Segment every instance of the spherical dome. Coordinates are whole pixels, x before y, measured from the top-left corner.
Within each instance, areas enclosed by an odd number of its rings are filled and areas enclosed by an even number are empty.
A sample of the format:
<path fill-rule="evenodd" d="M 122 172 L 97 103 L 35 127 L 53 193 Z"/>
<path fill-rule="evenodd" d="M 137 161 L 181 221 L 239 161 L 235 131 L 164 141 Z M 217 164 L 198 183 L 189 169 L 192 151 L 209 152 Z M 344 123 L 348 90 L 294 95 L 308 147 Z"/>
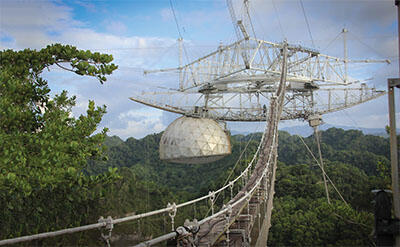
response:
<path fill-rule="evenodd" d="M 231 153 L 231 147 L 229 137 L 227 134 L 215 120 L 203 118 L 181 117 L 170 124 L 164 132 L 160 141 L 160 159 L 165 160 L 169 162 L 191 164 L 198 164 L 209 163 L 218 160 Z"/>

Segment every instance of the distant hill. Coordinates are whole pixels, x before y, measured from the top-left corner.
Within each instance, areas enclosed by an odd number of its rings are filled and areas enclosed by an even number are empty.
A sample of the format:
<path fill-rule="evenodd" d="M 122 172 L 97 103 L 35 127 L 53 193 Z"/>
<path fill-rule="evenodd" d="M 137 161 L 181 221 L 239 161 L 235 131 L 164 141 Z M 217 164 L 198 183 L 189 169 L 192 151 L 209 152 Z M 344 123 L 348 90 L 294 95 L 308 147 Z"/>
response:
<path fill-rule="evenodd" d="M 115 135 L 113 136 L 107 136 L 105 140 L 104 144 L 109 148 L 120 145 L 121 144 L 125 142 L 119 137 Z"/>
<path fill-rule="evenodd" d="M 344 130 L 352 130 L 352 129 L 361 131 L 366 135 L 373 135 L 377 136 L 388 137 L 388 136 L 384 128 L 366 128 L 350 126 L 334 125 L 328 124 L 324 124 L 320 126 L 320 130 L 326 130 L 334 127 L 335 128 L 340 128 Z M 300 126 L 286 127 L 279 129 L 285 131 L 286 131 L 292 135 L 300 135 L 304 137 L 310 136 L 313 133 L 313 129 L 307 125 L 304 125 Z"/>
<path fill-rule="evenodd" d="M 320 130 L 324 131 L 331 128 L 339 128 L 345 130 L 359 130 L 363 132 L 363 134 L 368 135 L 372 135 L 384 137 L 388 137 L 388 133 L 387 135 L 385 128 L 367 128 L 351 126 L 337 125 L 328 124 L 324 124 L 320 126 Z M 308 125 L 304 125 L 298 125 L 296 126 L 279 128 L 279 130 L 285 131 L 292 135 L 300 135 L 304 137 L 308 137 L 309 136 L 313 133 L 313 129 Z M 232 130 L 230 135 L 248 135 L 252 133 L 248 131 L 242 131 Z M 400 131 L 398 128 L 397 132 L 399 135 Z"/>

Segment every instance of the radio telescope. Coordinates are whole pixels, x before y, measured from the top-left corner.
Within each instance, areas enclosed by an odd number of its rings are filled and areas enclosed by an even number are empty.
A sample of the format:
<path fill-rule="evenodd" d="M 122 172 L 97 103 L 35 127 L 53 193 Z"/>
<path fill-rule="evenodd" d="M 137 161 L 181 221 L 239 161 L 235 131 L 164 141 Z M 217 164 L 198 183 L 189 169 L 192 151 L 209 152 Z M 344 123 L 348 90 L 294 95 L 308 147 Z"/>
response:
<path fill-rule="evenodd" d="M 301 119 L 318 124 L 321 115 L 351 107 L 382 96 L 386 93 L 372 88 L 348 75 L 348 65 L 356 63 L 390 63 L 390 60 L 352 60 L 347 58 L 346 40 L 344 39 L 344 58 L 325 55 L 314 49 L 282 42 L 276 43 L 254 38 L 249 31 L 254 32 L 248 10 L 249 0 L 244 0 L 241 5 L 242 13 L 237 15 L 231 0 L 226 0 L 238 41 L 228 45 L 221 45 L 214 51 L 185 65 L 174 68 L 144 71 L 144 74 L 174 72 L 179 74 L 179 82 L 175 89 L 167 89 L 156 92 L 148 92 L 133 96 L 129 99 L 148 106 L 185 116 L 177 120 L 168 127 L 161 139 L 160 148 L 160 158 L 168 161 L 184 163 L 203 163 L 217 160 L 230 152 L 229 136 L 221 134 L 225 131 L 215 121 L 265 121 L 269 111 L 270 101 L 276 97 L 284 65 L 286 66 L 285 83 L 286 90 L 282 104 L 281 120 Z M 282 55 L 285 48 L 287 52 L 285 60 Z M 342 33 L 345 39 L 347 30 L 343 29 Z M 177 40 L 182 44 L 182 39 Z"/>

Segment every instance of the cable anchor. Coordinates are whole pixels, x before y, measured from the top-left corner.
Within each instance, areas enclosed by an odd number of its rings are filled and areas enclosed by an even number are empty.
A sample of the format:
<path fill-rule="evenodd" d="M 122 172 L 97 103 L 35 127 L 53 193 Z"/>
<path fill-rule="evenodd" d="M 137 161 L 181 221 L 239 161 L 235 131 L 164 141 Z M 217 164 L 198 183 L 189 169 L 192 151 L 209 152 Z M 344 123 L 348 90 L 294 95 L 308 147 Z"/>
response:
<path fill-rule="evenodd" d="M 109 247 L 111 246 L 110 243 L 113 227 L 113 220 L 111 216 L 108 216 L 105 220 L 102 215 L 97 222 L 102 223 L 106 223 L 106 225 L 100 229 L 101 233 L 101 236 L 103 240 L 106 244 L 107 247 Z M 104 233 L 104 230 L 108 232 Z"/>
<path fill-rule="evenodd" d="M 226 228 L 227 229 L 226 232 L 226 238 L 227 246 L 230 246 L 230 229 L 229 231 L 230 225 L 230 220 L 232 213 L 232 205 L 228 204 L 229 205 L 225 205 L 222 207 L 227 208 L 227 211 L 225 212 Z"/>
<path fill-rule="evenodd" d="M 183 226 L 181 226 L 177 227 L 176 231 L 177 235 L 177 246 L 198 246 L 198 238 L 197 233 L 199 232 L 200 228 L 200 227 L 197 220 L 195 219 L 192 221 L 186 219 Z"/>
<path fill-rule="evenodd" d="M 175 203 L 169 204 L 171 203 L 168 203 L 167 208 L 171 208 L 170 209 L 169 213 L 168 213 L 171 219 L 172 230 L 173 232 L 175 228 L 174 227 L 174 219 L 176 215 L 177 209 L 176 205 Z"/>
<path fill-rule="evenodd" d="M 248 169 L 246 168 L 243 173 L 244 183 L 246 186 L 248 179 Z"/>
<path fill-rule="evenodd" d="M 213 191 L 209 191 L 209 195 L 211 204 L 211 210 L 213 216 L 214 214 L 214 208 L 215 192 Z"/>
<path fill-rule="evenodd" d="M 247 207 L 247 214 L 250 215 L 250 206 L 251 194 L 248 192 L 246 192 L 245 197 L 246 195 Z"/>
<path fill-rule="evenodd" d="M 230 198 L 232 201 L 233 195 L 233 189 L 234 185 L 233 181 L 231 181 L 229 182 L 230 194 Z"/>

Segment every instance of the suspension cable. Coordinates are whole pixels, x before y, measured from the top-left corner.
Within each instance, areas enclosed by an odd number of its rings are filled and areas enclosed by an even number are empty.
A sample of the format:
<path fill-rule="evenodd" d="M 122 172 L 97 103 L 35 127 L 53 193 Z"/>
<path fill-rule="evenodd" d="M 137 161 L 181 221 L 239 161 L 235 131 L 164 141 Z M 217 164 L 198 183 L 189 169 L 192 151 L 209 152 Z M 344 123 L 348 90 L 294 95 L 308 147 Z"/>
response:
<path fill-rule="evenodd" d="M 255 135 L 254 131 L 250 136 L 250 137 L 245 146 L 243 150 L 244 151 L 241 151 L 240 155 L 230 173 L 226 179 L 222 187 L 223 188 L 226 186 L 230 178 L 234 172 L 237 166 L 240 162 L 250 143 L 253 139 Z M 263 136 L 262 139 L 260 141 L 259 146 L 252 160 L 242 173 L 245 171 L 247 171 L 252 165 L 253 164 L 258 152 L 260 147 L 263 140 Z M 232 182 L 233 183 L 232 186 L 238 180 L 236 179 L 232 181 L 231 181 L 229 185 L 230 187 Z M 218 194 L 215 199 L 215 201 L 217 200 L 220 194 L 218 192 Z M 208 210 L 206 214 L 206 215 L 208 214 L 210 210 Z M 258 127 L 257 125 L 256 132 L 258 131 Z M 241 141 L 240 144 L 241 146 Z"/>
<path fill-rule="evenodd" d="M 335 190 L 338 194 L 339 196 L 346 205 L 348 205 L 348 204 L 339 191 L 333 182 L 328 175 L 327 175 L 324 170 L 324 173 L 326 177 L 332 185 Z M 305 146 L 308 151 L 315 161 L 320 168 L 321 166 L 319 162 L 303 139 L 302 136 L 298 135 L 297 135 Z"/>
<path fill-rule="evenodd" d="M 320 51 L 325 51 L 326 50 L 339 38 L 342 33 L 343 32 L 339 32 L 333 40 L 331 40 L 327 46 Z"/>
<path fill-rule="evenodd" d="M 302 10 L 306 23 L 308 31 L 309 34 L 312 42 L 313 48 L 315 48 L 315 45 L 313 37 L 311 31 L 307 16 L 304 8 L 302 0 L 299 0 L 301 5 Z"/>
<path fill-rule="evenodd" d="M 245 1 L 245 5 L 247 17 L 249 21 L 250 25 L 251 28 L 255 39 L 257 39 L 255 30 L 253 24 L 253 23 L 250 16 L 249 9 L 249 2 L 247 1 Z"/>
<path fill-rule="evenodd" d="M 183 38 L 181 33 L 180 28 L 175 12 L 172 2 L 172 0 L 170 0 L 169 3 L 170 3 L 171 11 L 172 11 L 175 22 L 179 36 L 182 39 Z"/>
<path fill-rule="evenodd" d="M 275 4 L 275 2 L 276 1 L 272 0 L 272 4 L 276 14 L 278 21 L 278 23 L 280 28 L 281 34 L 282 32 L 283 39 L 286 39 L 286 36 L 282 26 L 280 18 L 279 13 Z"/>
<path fill-rule="evenodd" d="M 172 5 L 172 0 L 169 0 L 170 5 L 171 9 L 171 10 L 173 14 L 177 29 L 178 33 L 180 39 L 183 40 L 183 38 L 177 18 L 174 8 L 173 3 Z M 182 41 L 182 45 L 185 57 L 187 61 L 187 63 L 189 63 L 189 59 L 187 50 L 183 42 Z M 194 81 L 194 74 L 192 70 L 190 70 L 192 74 Z"/>
<path fill-rule="evenodd" d="M 329 193 L 327 185 L 325 171 L 324 166 L 321 149 L 320 143 L 320 139 L 318 130 L 318 126 L 314 126 L 314 133 L 317 144 L 320 161 L 321 167 L 321 169 L 323 173 L 323 177 L 325 190 L 328 203 L 329 204 L 330 204 L 330 200 Z"/>

